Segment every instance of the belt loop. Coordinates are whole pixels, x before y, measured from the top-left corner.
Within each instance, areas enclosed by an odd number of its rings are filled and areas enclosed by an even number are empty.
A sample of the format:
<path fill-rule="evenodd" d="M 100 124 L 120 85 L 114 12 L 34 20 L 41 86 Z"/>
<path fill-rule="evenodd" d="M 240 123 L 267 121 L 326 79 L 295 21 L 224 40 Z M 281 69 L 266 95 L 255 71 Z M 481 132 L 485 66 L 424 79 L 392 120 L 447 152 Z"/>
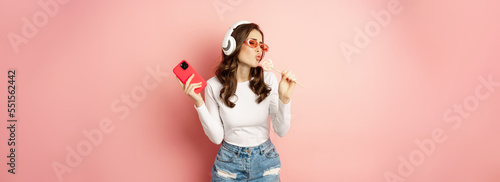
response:
<path fill-rule="evenodd" d="M 238 151 L 237 155 L 239 158 L 240 153 L 242 149 L 242 147 L 238 147 Z"/>
<path fill-rule="evenodd" d="M 260 146 L 261 148 L 261 155 L 264 155 L 264 153 L 267 147 L 268 148 L 271 144 L 270 137 L 264 144 Z"/>

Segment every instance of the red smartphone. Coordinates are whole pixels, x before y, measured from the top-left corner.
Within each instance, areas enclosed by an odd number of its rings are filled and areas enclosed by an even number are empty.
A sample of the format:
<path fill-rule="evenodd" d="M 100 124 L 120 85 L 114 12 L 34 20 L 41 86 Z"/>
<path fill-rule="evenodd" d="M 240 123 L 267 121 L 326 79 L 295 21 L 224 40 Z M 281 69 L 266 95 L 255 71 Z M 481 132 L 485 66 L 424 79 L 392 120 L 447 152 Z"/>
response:
<path fill-rule="evenodd" d="M 195 74 L 190 83 L 192 83 L 190 84 L 202 82 L 202 86 L 198 88 L 197 88 L 193 91 L 198 94 L 199 93 L 205 88 L 207 84 L 206 82 L 195 70 L 186 60 L 182 60 L 173 70 L 174 74 L 178 77 L 181 82 L 185 84 L 190 76 L 193 74 Z"/>

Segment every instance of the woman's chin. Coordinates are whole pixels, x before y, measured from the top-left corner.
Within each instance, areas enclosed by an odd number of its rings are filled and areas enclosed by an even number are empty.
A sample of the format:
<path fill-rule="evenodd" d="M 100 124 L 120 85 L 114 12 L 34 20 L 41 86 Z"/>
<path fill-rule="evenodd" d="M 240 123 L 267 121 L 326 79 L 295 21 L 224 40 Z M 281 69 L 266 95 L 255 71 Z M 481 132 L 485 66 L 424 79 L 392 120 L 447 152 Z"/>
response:
<path fill-rule="evenodd" d="M 259 65 L 259 60 L 256 60 L 253 66 L 251 67 L 258 67 Z"/>
<path fill-rule="evenodd" d="M 251 66 L 255 68 L 258 67 L 259 67 L 259 63 L 258 62 L 255 64 Z"/>
<path fill-rule="evenodd" d="M 256 58 L 255 61 L 252 61 L 246 62 L 246 66 L 247 64 L 248 66 L 253 68 L 258 67 L 259 67 L 259 62 Z"/>

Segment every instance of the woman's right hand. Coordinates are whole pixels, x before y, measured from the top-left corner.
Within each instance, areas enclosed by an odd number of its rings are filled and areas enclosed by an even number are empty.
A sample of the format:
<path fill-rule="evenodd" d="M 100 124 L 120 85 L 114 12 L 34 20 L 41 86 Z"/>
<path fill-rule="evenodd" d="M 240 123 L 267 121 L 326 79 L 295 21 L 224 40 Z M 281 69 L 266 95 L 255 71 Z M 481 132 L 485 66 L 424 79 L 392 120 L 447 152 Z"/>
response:
<path fill-rule="evenodd" d="M 203 99 L 201 95 L 201 93 L 196 93 L 193 91 L 197 88 L 199 88 L 202 86 L 202 82 L 190 84 L 191 81 L 194 76 L 194 74 L 192 74 L 188 79 L 186 82 L 186 84 L 184 84 L 176 77 L 180 85 L 183 89 L 185 94 L 192 98 L 195 102 L 196 106 L 199 107 L 204 103 Z"/>

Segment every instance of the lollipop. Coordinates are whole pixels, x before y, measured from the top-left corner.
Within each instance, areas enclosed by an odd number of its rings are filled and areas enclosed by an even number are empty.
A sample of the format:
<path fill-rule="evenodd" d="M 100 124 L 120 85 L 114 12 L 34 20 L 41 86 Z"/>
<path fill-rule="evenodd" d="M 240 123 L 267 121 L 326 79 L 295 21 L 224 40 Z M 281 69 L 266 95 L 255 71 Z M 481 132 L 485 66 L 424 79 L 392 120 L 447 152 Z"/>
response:
<path fill-rule="evenodd" d="M 280 73 L 282 72 L 273 67 L 273 64 L 271 60 L 269 59 L 265 59 L 267 60 L 263 60 L 259 62 L 259 66 L 263 68 L 264 71 L 271 71 L 269 70 L 273 69 L 278 72 Z M 303 85 L 296 81 L 295 81 L 297 84 L 305 88 Z"/>

